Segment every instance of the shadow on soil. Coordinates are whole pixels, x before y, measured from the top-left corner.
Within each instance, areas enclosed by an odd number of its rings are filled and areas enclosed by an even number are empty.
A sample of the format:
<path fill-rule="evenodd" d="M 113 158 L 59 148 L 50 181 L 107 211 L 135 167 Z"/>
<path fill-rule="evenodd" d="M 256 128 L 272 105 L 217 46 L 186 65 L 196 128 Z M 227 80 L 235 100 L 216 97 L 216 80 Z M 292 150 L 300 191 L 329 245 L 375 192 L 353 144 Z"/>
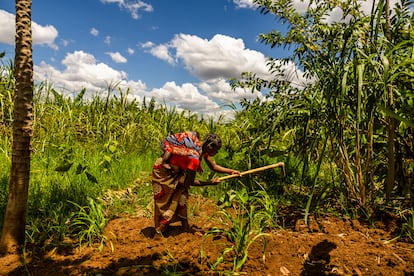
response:
<path fill-rule="evenodd" d="M 311 275 L 331 275 L 329 274 L 332 270 L 332 266 L 330 264 L 330 257 L 329 253 L 337 247 L 335 243 L 325 240 L 312 247 L 312 248 L 307 260 L 306 261 L 303 269 L 300 275 L 302 276 Z"/>
<path fill-rule="evenodd" d="M 112 262 L 105 267 L 100 268 L 92 267 L 88 267 L 87 262 L 91 259 L 91 254 L 86 255 L 79 259 L 75 260 L 65 260 L 61 261 L 53 260 L 46 254 L 37 254 L 33 257 L 36 261 L 27 263 L 25 266 L 21 266 L 7 274 L 11 276 L 36 275 L 56 276 L 67 275 L 143 275 L 147 276 L 164 275 L 170 275 L 177 272 L 181 275 L 197 275 L 201 273 L 196 260 L 189 259 L 185 260 L 182 259 L 178 262 L 170 262 L 165 265 L 155 267 L 154 262 L 168 259 L 167 254 L 161 254 L 157 252 L 151 255 L 141 256 L 134 258 L 122 258 L 117 261 Z M 183 232 L 180 226 L 170 226 L 165 233 L 163 237 L 177 236 Z M 71 256 L 76 248 L 67 246 L 62 246 L 62 248 L 58 248 L 56 252 L 66 256 Z M 154 238 L 155 232 L 154 227 L 146 227 L 139 232 L 147 238 Z M 37 264 L 42 263 L 41 267 Z"/>

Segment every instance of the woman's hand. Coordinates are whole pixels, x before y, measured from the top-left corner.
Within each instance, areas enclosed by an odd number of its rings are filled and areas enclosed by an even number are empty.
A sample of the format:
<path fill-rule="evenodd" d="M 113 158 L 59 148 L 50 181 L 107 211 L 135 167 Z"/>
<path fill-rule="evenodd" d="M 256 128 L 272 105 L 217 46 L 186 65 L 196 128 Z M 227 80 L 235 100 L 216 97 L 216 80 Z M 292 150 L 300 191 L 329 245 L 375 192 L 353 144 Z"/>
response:
<path fill-rule="evenodd" d="M 240 171 L 236 170 L 232 170 L 232 168 L 230 174 L 233 175 L 240 175 Z"/>
<path fill-rule="evenodd" d="M 218 178 L 213 178 L 211 181 L 212 185 L 217 185 L 220 181 L 220 179 Z"/>
<path fill-rule="evenodd" d="M 213 179 L 208 181 L 194 180 L 194 184 L 191 186 L 204 186 L 217 185 L 220 181 L 220 179 L 219 178 L 215 178 Z"/>

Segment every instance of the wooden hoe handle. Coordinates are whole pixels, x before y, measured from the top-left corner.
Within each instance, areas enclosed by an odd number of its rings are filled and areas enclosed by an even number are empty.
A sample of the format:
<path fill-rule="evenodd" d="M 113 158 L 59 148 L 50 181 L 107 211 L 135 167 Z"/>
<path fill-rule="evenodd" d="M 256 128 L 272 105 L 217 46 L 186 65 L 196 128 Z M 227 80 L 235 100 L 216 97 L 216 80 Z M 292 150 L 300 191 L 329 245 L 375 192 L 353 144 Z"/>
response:
<path fill-rule="evenodd" d="M 249 170 L 242 172 L 239 174 L 233 174 L 221 177 L 218 178 L 219 181 L 225 180 L 238 177 L 241 177 L 245 175 L 260 172 L 269 169 L 278 167 L 282 167 L 284 177 L 285 175 L 285 166 L 284 162 L 279 162 L 274 164 L 273 164 L 257 168 Z"/>

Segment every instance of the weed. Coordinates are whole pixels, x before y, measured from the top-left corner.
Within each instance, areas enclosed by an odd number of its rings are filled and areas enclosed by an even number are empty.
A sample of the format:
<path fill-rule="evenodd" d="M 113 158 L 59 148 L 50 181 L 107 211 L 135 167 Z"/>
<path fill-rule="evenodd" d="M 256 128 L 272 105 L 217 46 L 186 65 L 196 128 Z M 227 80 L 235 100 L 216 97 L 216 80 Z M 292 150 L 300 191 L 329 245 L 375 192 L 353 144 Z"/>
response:
<path fill-rule="evenodd" d="M 400 215 L 403 221 L 402 224 L 400 236 L 402 238 L 407 238 L 412 242 L 414 242 L 414 209 L 406 209 L 401 212 Z"/>
<path fill-rule="evenodd" d="M 73 213 L 70 219 L 69 226 L 71 230 L 71 233 L 75 235 L 79 240 L 79 246 L 81 246 L 84 241 L 90 246 L 96 241 L 100 242 L 98 249 L 101 250 L 108 239 L 104 234 L 103 236 L 103 230 L 109 220 L 104 216 L 103 208 L 101 204 L 95 201 L 91 198 L 88 198 L 88 206 L 81 206 L 74 202 L 69 202 L 79 209 L 78 211 Z M 111 246 L 112 248 L 112 244 L 110 241 Z"/>

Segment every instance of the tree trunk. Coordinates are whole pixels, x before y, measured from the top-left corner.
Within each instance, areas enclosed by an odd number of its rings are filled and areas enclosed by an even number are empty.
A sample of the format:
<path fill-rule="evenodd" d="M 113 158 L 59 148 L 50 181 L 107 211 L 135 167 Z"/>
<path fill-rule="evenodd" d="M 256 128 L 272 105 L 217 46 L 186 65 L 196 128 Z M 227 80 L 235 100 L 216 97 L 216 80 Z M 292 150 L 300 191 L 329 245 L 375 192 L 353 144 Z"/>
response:
<path fill-rule="evenodd" d="M 31 0 L 16 0 L 16 14 L 15 61 L 15 68 L 14 72 L 15 82 L 14 114 L 13 129 L 12 158 L 11 172 L 9 186 L 8 200 L 0 244 L 0 253 L 17 253 L 24 244 L 28 190 L 30 174 L 31 141 L 32 131 L 33 85 L 32 35 L 31 30 Z"/>

